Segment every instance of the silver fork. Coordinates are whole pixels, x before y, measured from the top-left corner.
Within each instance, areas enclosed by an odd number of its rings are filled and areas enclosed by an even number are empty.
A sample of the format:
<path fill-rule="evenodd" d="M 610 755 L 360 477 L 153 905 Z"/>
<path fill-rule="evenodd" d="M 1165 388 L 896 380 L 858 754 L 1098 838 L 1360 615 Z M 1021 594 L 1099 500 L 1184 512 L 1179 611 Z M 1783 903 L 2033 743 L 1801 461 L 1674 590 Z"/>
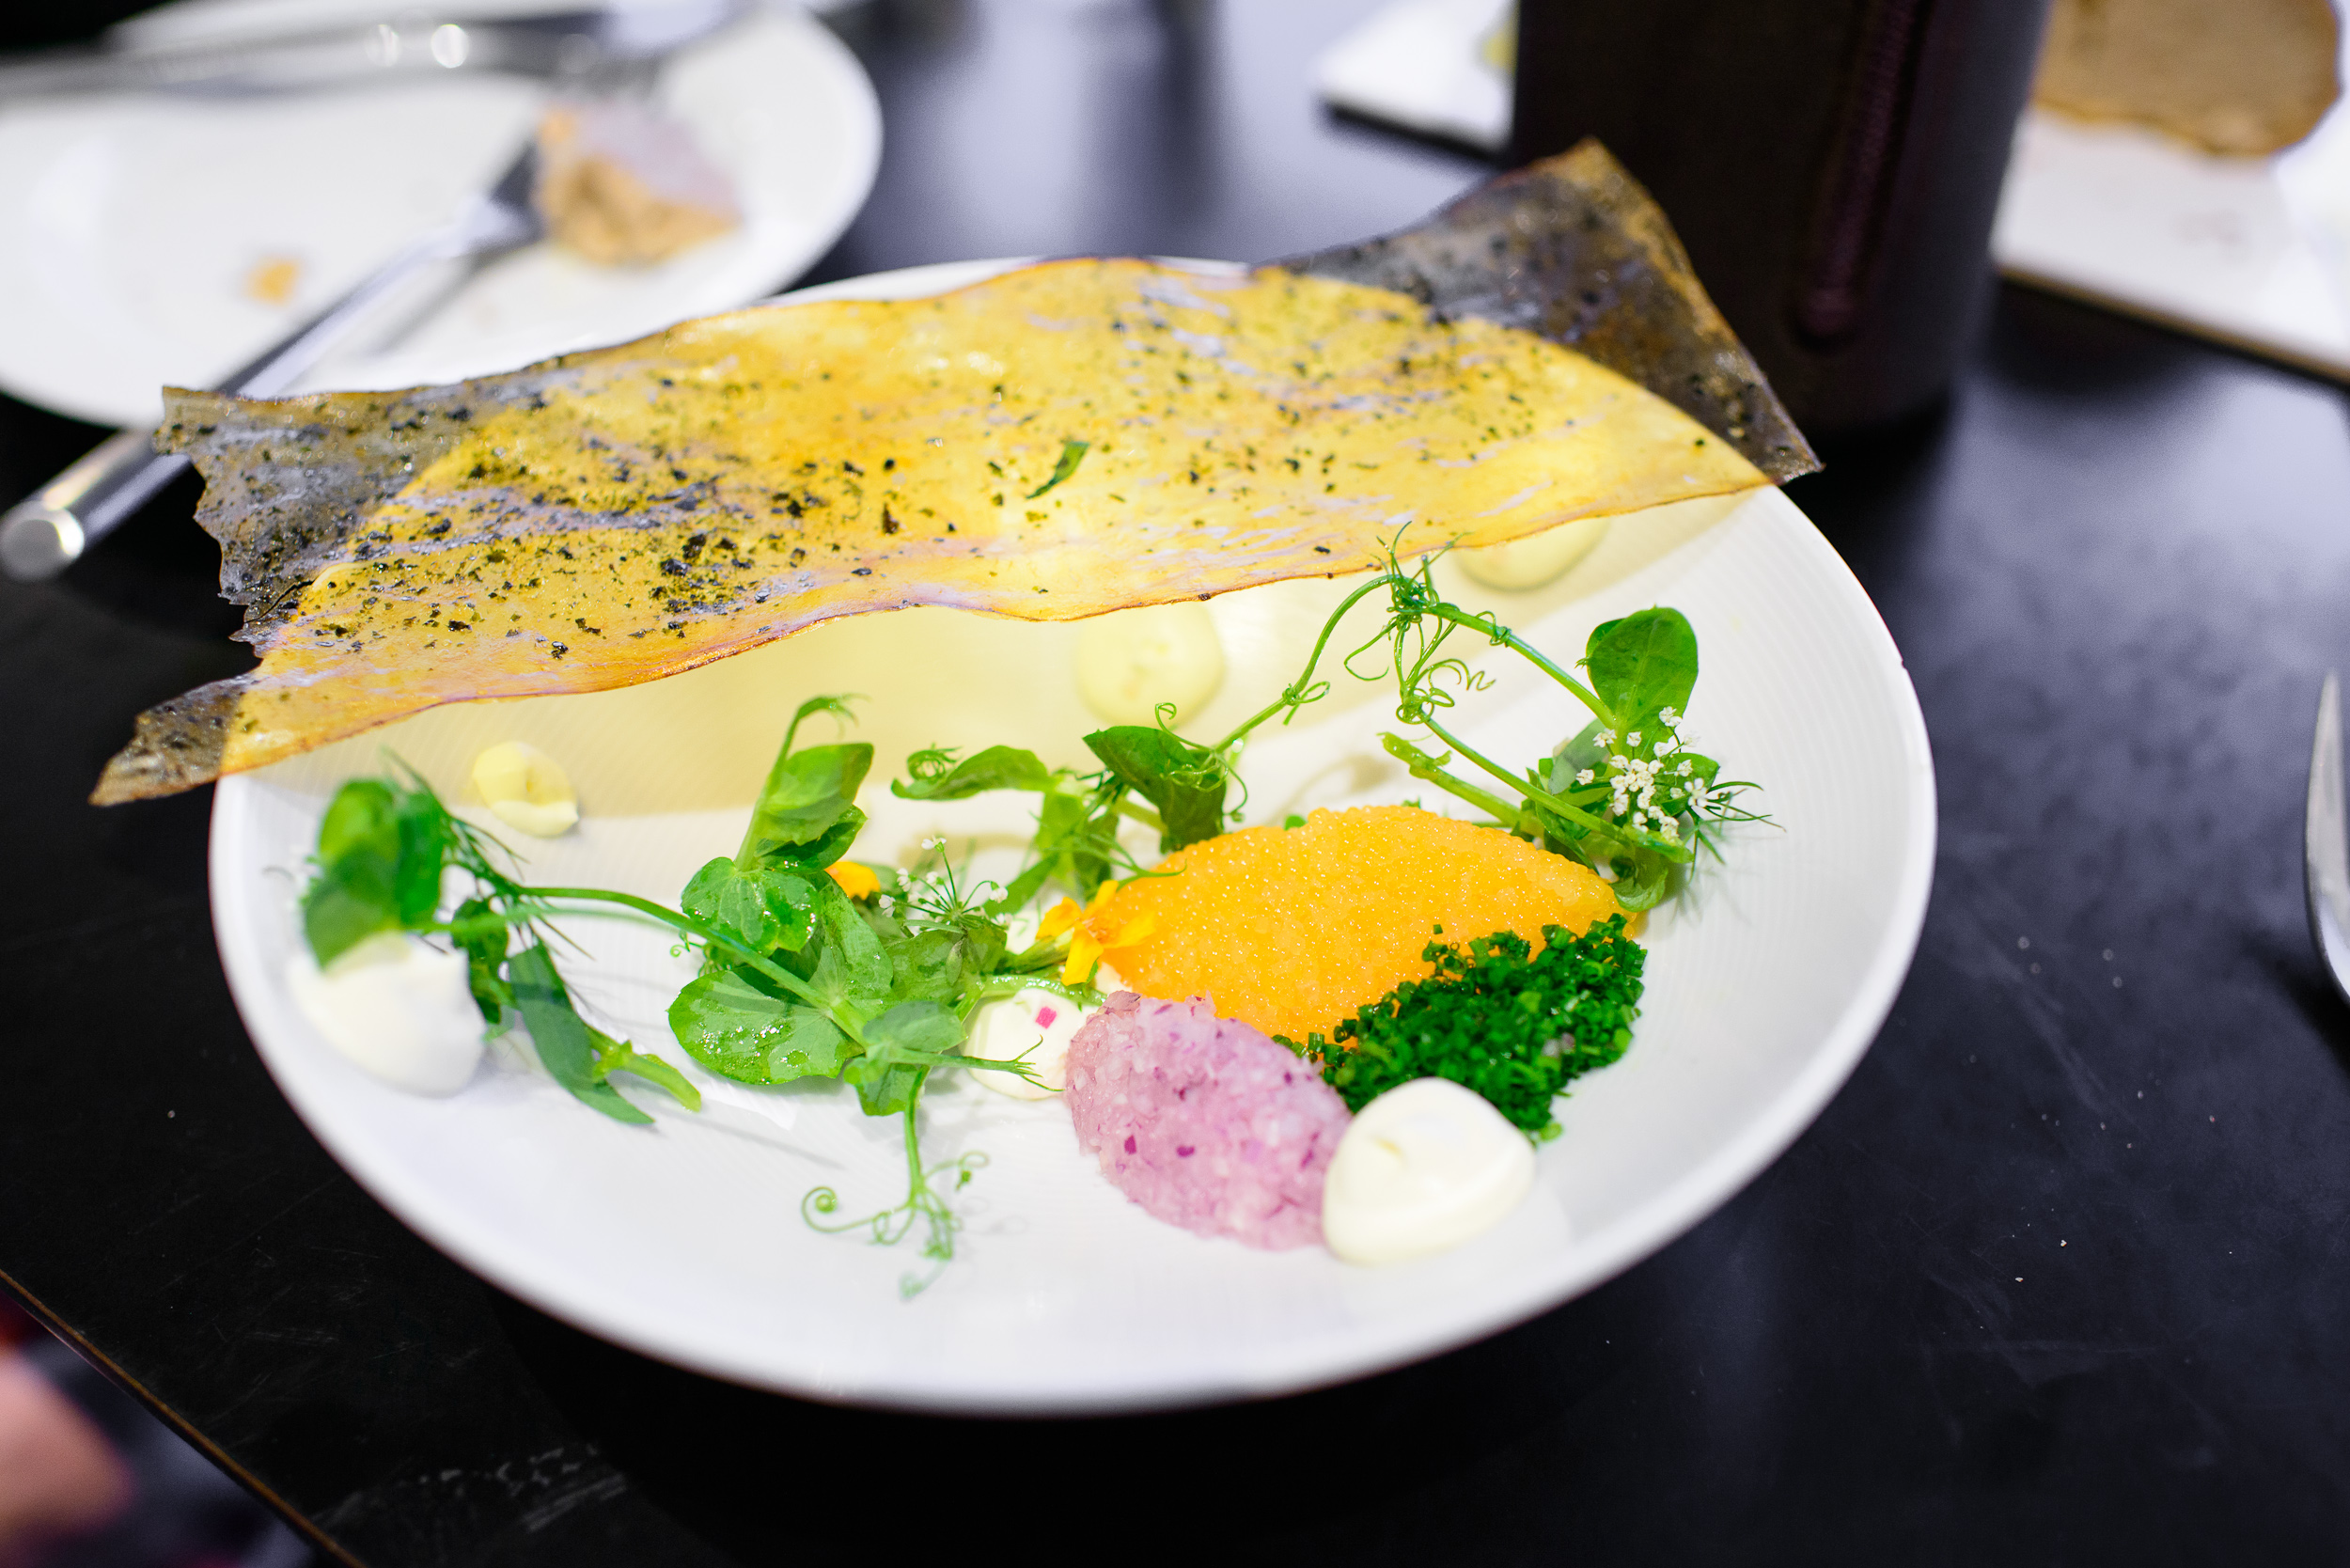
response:
<path fill-rule="evenodd" d="M 2345 791 L 2340 682 L 2336 673 L 2328 672 L 2322 686 L 2312 746 L 2305 814 L 2304 846 L 2306 899 L 2312 937 L 2337 992 L 2350 1002 L 2350 824 L 2345 823 Z"/>
<path fill-rule="evenodd" d="M 470 201 L 453 221 L 413 241 L 384 265 L 271 348 L 215 384 L 214 390 L 265 398 L 284 392 L 344 337 L 348 329 L 429 266 L 459 260 L 485 260 L 532 243 L 543 236 L 544 224 L 532 200 L 537 163 L 535 143 L 526 143 L 496 181 Z M 127 520 L 190 464 L 187 457 L 153 452 L 151 431 L 126 430 L 107 439 L 0 519 L 0 569 L 24 581 L 53 577 L 78 557 L 88 545 Z"/>

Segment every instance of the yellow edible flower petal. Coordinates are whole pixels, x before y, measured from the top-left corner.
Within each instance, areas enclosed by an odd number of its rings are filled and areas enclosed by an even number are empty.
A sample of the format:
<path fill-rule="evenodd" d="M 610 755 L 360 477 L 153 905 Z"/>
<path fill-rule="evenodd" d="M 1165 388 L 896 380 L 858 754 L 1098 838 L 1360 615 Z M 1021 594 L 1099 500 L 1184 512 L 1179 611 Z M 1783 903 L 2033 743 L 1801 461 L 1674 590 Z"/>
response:
<path fill-rule="evenodd" d="M 1156 931 L 1156 915 L 1148 912 L 1129 919 L 1111 937 L 1104 938 L 1093 917 L 1115 893 L 1117 884 L 1107 882 L 1086 915 L 1074 927 L 1070 952 L 1062 972 L 1063 984 L 1086 983 L 1096 964 L 1108 953 L 1136 943 Z M 1064 900 L 1064 906 L 1073 909 L 1073 902 Z"/>
<path fill-rule="evenodd" d="M 855 862 L 838 861 L 826 868 L 828 873 L 846 895 L 853 899 L 867 898 L 878 891 L 880 879 L 870 868 Z"/>
<path fill-rule="evenodd" d="M 1081 925 L 1075 928 L 1069 955 L 1061 973 L 1062 983 L 1072 985 L 1086 983 L 1104 949 L 1089 928 Z"/>
<path fill-rule="evenodd" d="M 1157 931 L 1157 921 L 1154 914 L 1145 913 L 1127 921 L 1118 932 L 1115 937 L 1102 943 L 1104 951 L 1129 947 Z"/>

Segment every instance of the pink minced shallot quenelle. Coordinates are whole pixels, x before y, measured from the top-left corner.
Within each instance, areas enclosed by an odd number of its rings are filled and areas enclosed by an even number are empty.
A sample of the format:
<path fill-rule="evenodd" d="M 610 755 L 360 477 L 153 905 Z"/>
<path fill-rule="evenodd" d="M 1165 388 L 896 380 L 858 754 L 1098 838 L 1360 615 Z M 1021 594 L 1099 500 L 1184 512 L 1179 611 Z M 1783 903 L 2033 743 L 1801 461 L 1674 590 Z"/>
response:
<path fill-rule="evenodd" d="M 1339 1094 L 1298 1057 L 1245 1022 L 1217 1018 L 1206 1001 L 1164 1002 L 1120 991 L 1076 1033 L 1068 1050 L 1066 1099 L 1082 1150 L 1095 1156 L 1107 1179 L 1153 1216 L 1200 1234 L 1228 1236 L 1247 1246 L 1275 1250 L 1320 1244 L 1325 1172 L 1351 1119 Z"/>

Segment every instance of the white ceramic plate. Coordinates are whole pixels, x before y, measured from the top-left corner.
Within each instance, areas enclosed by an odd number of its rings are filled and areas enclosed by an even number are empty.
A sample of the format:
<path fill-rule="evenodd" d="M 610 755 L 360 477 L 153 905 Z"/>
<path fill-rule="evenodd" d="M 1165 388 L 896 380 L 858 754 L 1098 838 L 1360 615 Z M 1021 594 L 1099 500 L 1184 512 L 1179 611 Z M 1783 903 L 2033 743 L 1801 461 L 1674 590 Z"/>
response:
<path fill-rule="evenodd" d="M 125 95 L 12 103 L 0 115 L 0 389 L 80 418 L 128 426 L 154 420 L 163 384 L 209 386 L 338 295 L 495 178 L 533 126 L 544 88 L 516 77 L 465 75 L 311 95 L 237 99 Z M 732 179 L 746 216 L 741 228 L 647 269 L 602 268 L 543 243 L 490 263 L 406 333 L 416 311 L 387 310 L 364 338 L 307 377 L 306 387 L 390 387 L 447 381 L 647 334 L 682 319 L 734 307 L 777 288 L 821 257 L 863 205 L 878 166 L 882 133 L 876 97 L 855 57 L 822 24 L 778 6 L 675 56 L 664 70 L 656 98 Z M 264 304 L 247 289 L 257 268 L 277 258 L 295 263 L 295 287 L 282 305 Z"/>
<path fill-rule="evenodd" d="M 821 1398 L 952 1411 L 1125 1410 L 1289 1391 L 1395 1366 L 1484 1335 L 1586 1290 L 1664 1245 L 1731 1196 L 1803 1131 L 1865 1052 L 1906 969 L 1925 910 L 1935 839 L 1935 787 L 1924 729 L 1894 645 L 1841 559 L 1777 490 L 1625 517 L 1566 579 L 1527 594 L 1480 591 L 1446 562 L 1439 581 L 1571 661 L 1595 622 L 1657 602 L 1681 607 L 1699 632 L 1704 666 L 1685 733 L 1762 791 L 1776 825 L 1741 830 L 1724 865 L 1652 921 L 1646 1011 L 1627 1057 L 1574 1087 L 1530 1199 L 1497 1229 L 1447 1256 L 1385 1270 L 1352 1269 L 1318 1249 L 1268 1254 L 1165 1227 L 1124 1200 L 1080 1154 L 1062 1106 L 1011 1102 L 950 1076 L 926 1097 L 924 1150 L 933 1161 L 982 1150 L 992 1161 L 958 1201 L 969 1221 L 957 1260 L 915 1301 L 898 1299 L 915 1250 L 812 1232 L 798 1205 L 818 1183 L 838 1188 L 850 1212 L 894 1203 L 904 1185 L 898 1119 L 866 1119 L 837 1084 L 755 1090 L 709 1076 L 700 1117 L 642 1093 L 658 1125 L 627 1129 L 582 1108 L 521 1058 L 494 1059 L 455 1098 L 425 1100 L 384 1087 L 335 1054 L 295 1011 L 282 976 L 299 939 L 293 899 L 328 793 L 395 749 L 465 811 L 467 766 L 481 745 L 525 738 L 570 766 L 588 814 L 573 837 L 527 847 L 533 880 L 612 886 L 670 902 L 697 865 L 733 850 L 787 716 L 807 695 L 859 691 L 878 756 L 860 857 L 901 860 L 932 831 L 999 866 L 1023 835 L 1017 799 L 914 808 L 885 791 L 911 746 L 1009 741 L 1077 763 L 1089 717 L 1071 674 L 1076 625 L 1026 625 L 933 609 L 854 618 L 674 679 L 613 693 L 451 707 L 219 786 L 211 847 L 215 923 L 230 984 L 258 1047 L 299 1114 L 353 1175 L 398 1215 L 469 1267 L 549 1311 L 640 1351 L 726 1378 Z M 1377 747 L 1391 688 L 1349 682 L 1245 758 L 1249 819 L 1422 793 Z M 1193 728 L 1218 734 L 1289 680 L 1344 583 L 1279 583 L 1211 603 L 1232 674 Z M 659 932 L 583 920 L 575 989 L 622 1032 L 682 1063 L 662 1014 L 690 969 Z M 1583 722 L 1570 699 L 1498 662 L 1498 685 L 1463 709 L 1473 742 L 1510 760 L 1531 760 Z M 873 297 L 920 295 L 984 274 L 985 264 L 888 274 L 852 287 Z"/>

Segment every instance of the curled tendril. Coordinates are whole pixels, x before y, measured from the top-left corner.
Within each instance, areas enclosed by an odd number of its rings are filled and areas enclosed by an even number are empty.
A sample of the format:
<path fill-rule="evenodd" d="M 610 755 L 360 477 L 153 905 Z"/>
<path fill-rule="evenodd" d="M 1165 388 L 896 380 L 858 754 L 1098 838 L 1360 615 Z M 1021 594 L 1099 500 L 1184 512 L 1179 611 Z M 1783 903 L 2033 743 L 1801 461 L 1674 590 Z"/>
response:
<path fill-rule="evenodd" d="M 1401 634 L 1389 626 L 1383 626 L 1380 631 L 1345 654 L 1340 661 L 1340 666 L 1354 679 L 1370 682 L 1384 682 L 1395 666 L 1392 657 L 1387 651 Z M 1374 670 L 1357 669 L 1355 661 L 1377 649 L 1381 654 L 1380 664 Z M 1328 689 L 1328 682 L 1319 682 L 1324 692 Z"/>
<path fill-rule="evenodd" d="M 1322 699 L 1332 689 L 1328 680 L 1314 680 L 1300 686 L 1294 684 L 1284 688 L 1281 698 L 1286 709 L 1280 721 L 1286 726 L 1302 708 Z"/>
<path fill-rule="evenodd" d="M 801 1206 L 804 1221 L 815 1230 L 827 1234 L 838 1234 L 860 1230 L 870 1230 L 874 1245 L 890 1246 L 901 1239 L 914 1223 L 916 1200 L 912 1198 L 894 1207 L 849 1220 L 829 1223 L 815 1216 L 835 1214 L 841 1204 L 836 1190 L 828 1186 L 818 1186 L 804 1196 Z"/>
<path fill-rule="evenodd" d="M 933 782 L 946 776 L 952 772 L 956 762 L 956 749 L 951 747 L 929 747 L 913 753 L 906 759 L 909 776 L 919 782 Z"/>
<path fill-rule="evenodd" d="M 954 1255 L 954 1235 L 964 1227 L 939 1188 L 959 1192 L 990 1159 L 983 1152 L 972 1151 L 934 1166 L 917 1169 L 906 1198 L 897 1205 L 849 1220 L 836 1222 L 825 1218 L 840 1210 L 840 1199 L 833 1187 L 820 1184 L 805 1195 L 800 1204 L 804 1222 L 820 1232 L 836 1235 L 864 1229 L 875 1246 L 893 1247 L 905 1239 L 919 1223 L 927 1228 L 921 1254 L 935 1264 L 924 1275 L 908 1274 L 900 1278 L 901 1295 L 909 1299 L 926 1290 Z"/>

